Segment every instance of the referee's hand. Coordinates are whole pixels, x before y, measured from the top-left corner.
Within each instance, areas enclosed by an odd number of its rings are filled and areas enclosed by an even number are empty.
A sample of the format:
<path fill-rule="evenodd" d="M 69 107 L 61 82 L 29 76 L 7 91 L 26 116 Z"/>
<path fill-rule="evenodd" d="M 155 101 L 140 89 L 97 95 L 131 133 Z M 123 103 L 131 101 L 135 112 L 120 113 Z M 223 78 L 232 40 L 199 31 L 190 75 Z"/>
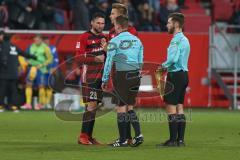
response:
<path fill-rule="evenodd" d="M 162 72 L 166 72 L 167 70 L 167 69 L 162 67 L 162 65 L 159 65 L 157 69 L 158 70 Z"/>
<path fill-rule="evenodd" d="M 107 92 L 108 90 L 108 88 L 107 83 L 102 83 L 101 87 L 104 92 Z"/>

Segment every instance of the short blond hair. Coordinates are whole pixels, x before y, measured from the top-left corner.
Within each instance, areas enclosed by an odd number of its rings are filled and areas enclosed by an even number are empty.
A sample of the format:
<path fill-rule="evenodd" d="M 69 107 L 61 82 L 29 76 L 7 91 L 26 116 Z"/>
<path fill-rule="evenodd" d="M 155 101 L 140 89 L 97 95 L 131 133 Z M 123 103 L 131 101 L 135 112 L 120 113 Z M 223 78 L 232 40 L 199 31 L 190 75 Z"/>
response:
<path fill-rule="evenodd" d="M 119 3 L 113 3 L 112 5 L 112 9 L 116 9 L 119 13 L 119 14 L 124 16 L 127 17 L 128 17 L 128 10 L 126 5 Z"/>

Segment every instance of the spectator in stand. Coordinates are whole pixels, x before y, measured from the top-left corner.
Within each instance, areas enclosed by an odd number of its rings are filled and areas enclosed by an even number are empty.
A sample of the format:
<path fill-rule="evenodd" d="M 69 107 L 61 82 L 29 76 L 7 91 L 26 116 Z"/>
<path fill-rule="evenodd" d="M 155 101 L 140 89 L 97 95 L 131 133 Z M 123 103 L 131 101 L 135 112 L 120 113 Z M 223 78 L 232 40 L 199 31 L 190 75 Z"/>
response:
<path fill-rule="evenodd" d="M 39 24 L 39 29 L 44 30 L 55 30 L 56 28 L 54 22 L 55 6 L 55 0 L 40 0 L 42 1 L 38 3 L 38 7 L 40 10 L 41 18 Z"/>
<path fill-rule="evenodd" d="M 183 9 L 187 8 L 185 5 L 185 0 L 178 0 L 178 3 L 179 7 Z"/>
<path fill-rule="evenodd" d="M 12 3 L 9 3 L 9 12 L 10 18 L 12 22 L 13 26 L 11 26 L 11 28 L 18 29 L 37 29 L 38 27 L 38 20 L 40 17 L 40 12 L 37 8 L 38 4 L 38 0 L 12 0 Z"/>
<path fill-rule="evenodd" d="M 161 31 L 167 31 L 167 27 L 166 26 L 168 18 L 169 15 L 174 12 L 180 12 L 180 9 L 178 5 L 176 0 L 167 0 L 165 4 L 165 5 L 160 8 L 160 27 Z"/>
<path fill-rule="evenodd" d="M 139 5 L 145 2 L 145 0 L 131 0 L 131 2 L 135 9 L 137 10 Z"/>
<path fill-rule="evenodd" d="M 89 0 L 76 0 L 75 2 L 75 6 L 74 4 L 70 5 L 72 6 L 73 16 L 73 28 L 76 30 L 89 30 L 89 25 L 90 19 L 89 14 L 90 14 L 88 6 L 89 6 Z"/>
<path fill-rule="evenodd" d="M 8 21 L 8 12 L 5 0 L 0 0 L 0 28 L 5 27 L 7 25 Z"/>
<path fill-rule="evenodd" d="M 93 14 L 94 16 L 94 13 L 101 13 L 105 15 L 106 17 L 105 22 L 105 26 L 104 30 L 109 30 L 111 26 L 111 22 L 109 17 L 110 13 L 110 10 L 108 0 L 99 0 L 96 2 L 96 6 L 92 9 L 91 14 L 91 18 Z"/>
<path fill-rule="evenodd" d="M 162 0 L 148 0 L 149 4 L 154 10 L 155 14 L 159 14 L 160 8 L 160 1 Z"/>
<path fill-rule="evenodd" d="M 159 31 L 159 27 L 155 26 L 153 22 L 154 22 L 154 12 L 153 8 L 149 5 L 148 1 L 146 1 L 142 4 L 140 4 L 138 8 L 139 12 L 139 20 L 141 23 L 139 25 L 138 30 L 141 31 Z"/>
<path fill-rule="evenodd" d="M 128 11 L 129 25 L 134 26 L 138 26 L 139 22 L 138 20 L 138 16 L 136 10 L 133 6 L 130 0 L 120 0 L 117 2 L 124 4 L 126 6 L 128 6 Z"/>

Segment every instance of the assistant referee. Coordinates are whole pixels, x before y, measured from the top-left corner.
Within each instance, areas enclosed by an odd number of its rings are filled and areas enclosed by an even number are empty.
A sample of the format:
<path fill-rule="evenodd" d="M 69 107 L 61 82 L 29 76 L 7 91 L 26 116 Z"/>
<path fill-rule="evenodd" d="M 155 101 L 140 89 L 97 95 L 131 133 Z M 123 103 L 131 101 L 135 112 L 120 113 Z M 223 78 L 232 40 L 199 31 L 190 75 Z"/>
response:
<path fill-rule="evenodd" d="M 183 33 L 184 15 L 180 13 L 173 13 L 169 15 L 167 25 L 168 33 L 173 35 L 173 37 L 168 48 L 167 53 L 167 60 L 161 64 L 160 68 L 168 71 L 167 78 L 168 85 L 166 85 L 165 90 L 164 101 L 166 104 L 166 108 L 168 116 L 169 127 L 170 137 L 166 142 L 156 146 L 185 146 L 184 140 L 184 136 L 186 124 L 186 119 L 184 113 L 183 108 L 185 93 L 189 81 L 188 78 L 188 60 L 190 52 L 190 45 L 188 40 Z M 171 93 L 165 93 L 170 92 Z"/>
<path fill-rule="evenodd" d="M 137 95 L 139 89 L 140 83 L 140 70 L 142 69 L 143 61 L 143 46 L 140 40 L 135 36 L 128 32 L 128 18 L 124 16 L 118 16 L 115 21 L 115 31 L 117 32 L 117 36 L 112 39 L 111 40 L 108 45 L 107 58 L 105 63 L 103 76 L 102 79 L 102 88 L 105 92 L 107 89 L 107 84 L 109 80 L 109 75 L 111 72 L 112 67 L 112 63 L 115 63 L 116 72 L 113 75 L 114 86 L 113 90 L 118 101 L 117 104 L 117 114 L 119 134 L 120 138 L 110 145 L 116 147 L 124 147 L 128 145 L 127 140 L 127 126 L 129 119 L 135 131 L 135 136 L 133 139 L 132 146 L 137 146 L 143 142 L 143 137 L 140 130 L 140 125 L 136 114 L 132 109 L 132 113 L 128 113 L 128 107 L 131 106 L 131 107 L 135 105 L 135 99 Z"/>

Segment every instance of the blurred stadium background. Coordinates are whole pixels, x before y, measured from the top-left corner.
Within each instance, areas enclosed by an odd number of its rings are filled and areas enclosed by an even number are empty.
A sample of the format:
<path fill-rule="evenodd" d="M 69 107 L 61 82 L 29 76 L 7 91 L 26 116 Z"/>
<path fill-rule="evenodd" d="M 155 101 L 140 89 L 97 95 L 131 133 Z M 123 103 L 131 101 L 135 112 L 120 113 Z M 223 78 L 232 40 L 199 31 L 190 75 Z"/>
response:
<path fill-rule="evenodd" d="M 187 90 L 185 105 L 193 113 L 188 115 L 191 119 L 186 139 L 190 147 L 185 150 L 156 150 L 153 146 L 156 142 L 154 136 L 163 140 L 167 135 L 165 125 L 160 126 L 156 123 L 143 123 L 143 132 L 147 138 L 143 153 L 137 149 L 133 151 L 131 159 L 144 159 L 144 153 L 148 154 L 150 158 L 158 158 L 175 159 L 174 154 L 180 155 L 179 159 L 210 159 L 214 157 L 220 159 L 239 159 L 239 137 L 240 133 L 239 126 L 239 111 L 232 111 L 231 110 L 240 110 L 240 0 L 118 0 L 122 3 L 128 5 L 130 24 L 136 27 L 145 48 L 144 59 L 146 63 L 144 70 L 151 71 L 143 76 L 141 90 L 137 99 L 137 105 L 140 109 L 139 113 L 146 113 L 165 112 L 161 109 L 164 105 L 160 96 L 154 90 L 156 83 L 154 72 L 156 66 L 166 58 L 166 50 L 171 38 L 167 33 L 165 27 L 168 14 L 177 11 L 184 13 L 186 17 L 184 30 L 191 43 L 191 53 L 189 63 L 190 84 Z M 89 19 L 94 12 L 102 12 L 108 17 L 110 13 L 111 5 L 115 0 L 11 0 L 0 0 L 0 26 L 10 38 L 11 42 L 23 50 L 27 49 L 33 42 L 34 35 L 39 33 L 50 38 L 51 45 L 56 45 L 61 66 L 58 71 L 56 89 L 52 104 L 60 99 L 71 99 L 78 102 L 80 97 L 70 96 L 74 93 L 78 95 L 77 88 L 70 85 L 79 85 L 79 75 L 72 71 L 72 63 L 68 60 L 74 57 L 76 42 L 83 32 L 89 29 Z M 53 112 L 23 112 L 15 116 L 7 112 L 0 114 L 0 151 L 5 159 L 14 159 L 44 157 L 48 159 L 74 159 L 79 157 L 84 158 L 88 156 L 92 159 L 102 159 L 106 157 L 111 158 L 118 155 L 126 158 L 131 155 L 127 149 L 120 150 L 125 154 L 120 155 L 118 152 L 104 148 L 96 148 L 76 147 L 74 143 L 81 123 L 67 123 L 52 118 Z M 113 113 L 99 120 L 96 131 L 101 140 L 106 141 L 111 139 L 115 133 L 106 132 L 106 128 L 115 128 Z M 18 89 L 18 102 L 20 107 L 25 102 L 24 89 L 26 75 L 23 72 L 19 78 Z M 109 18 L 107 19 L 105 29 L 106 33 L 111 26 Z M 102 157 L 97 154 L 103 153 Z"/>

